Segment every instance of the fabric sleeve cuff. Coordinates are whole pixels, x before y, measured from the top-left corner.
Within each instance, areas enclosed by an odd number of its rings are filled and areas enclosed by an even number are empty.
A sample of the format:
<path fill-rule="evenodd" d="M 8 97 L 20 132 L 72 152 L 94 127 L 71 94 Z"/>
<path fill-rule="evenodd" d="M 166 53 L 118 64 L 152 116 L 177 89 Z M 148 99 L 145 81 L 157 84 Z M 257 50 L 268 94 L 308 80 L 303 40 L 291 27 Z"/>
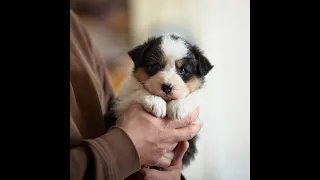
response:
<path fill-rule="evenodd" d="M 116 127 L 111 127 L 106 134 L 103 135 L 96 139 L 94 139 L 92 145 L 99 146 L 103 154 L 102 156 L 105 160 L 105 164 L 109 167 L 106 168 L 112 169 L 113 175 L 118 179 L 124 179 L 130 175 L 140 170 L 140 162 L 138 153 L 132 141 L 125 131 L 120 128 Z"/>

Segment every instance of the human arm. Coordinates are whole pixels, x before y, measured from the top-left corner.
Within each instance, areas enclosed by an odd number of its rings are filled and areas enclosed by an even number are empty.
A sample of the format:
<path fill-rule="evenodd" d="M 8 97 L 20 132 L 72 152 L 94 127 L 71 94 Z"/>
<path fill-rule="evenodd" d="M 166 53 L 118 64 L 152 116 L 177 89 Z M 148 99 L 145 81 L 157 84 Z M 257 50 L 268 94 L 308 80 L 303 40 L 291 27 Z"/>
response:
<path fill-rule="evenodd" d="M 123 179 L 133 173 L 140 169 L 140 163 L 138 154 L 132 141 L 128 136 L 126 132 L 117 127 L 111 129 L 107 132 L 105 132 L 102 119 L 103 112 L 106 107 L 109 100 L 113 95 L 112 89 L 108 77 L 106 65 L 95 48 L 93 46 L 87 32 L 74 13 L 70 10 L 70 103 L 70 178 L 75 180 L 86 179 L 104 180 Z"/>
<path fill-rule="evenodd" d="M 120 128 L 115 127 L 111 129 L 105 134 L 97 138 L 84 140 L 74 147 L 70 147 L 70 179 L 75 180 L 85 179 L 104 180 L 123 179 L 133 173 L 140 169 L 140 164 L 139 157 L 133 144 L 131 140 L 124 131 Z"/>
<path fill-rule="evenodd" d="M 81 179 L 85 177 L 90 177 L 90 179 L 122 179 L 139 170 L 141 165 L 157 166 L 167 168 L 172 162 L 164 156 L 167 152 L 172 151 L 176 146 L 177 142 L 183 141 L 193 138 L 201 129 L 201 124 L 192 124 L 196 119 L 199 113 L 199 110 L 194 111 L 182 121 L 174 121 L 159 119 L 144 111 L 142 107 L 138 105 L 134 105 L 119 118 L 115 126 L 109 129 L 107 133 L 97 138 L 90 140 L 84 140 L 75 147 L 70 149 L 70 165 L 71 179 Z M 71 131 L 74 129 L 70 123 Z"/>

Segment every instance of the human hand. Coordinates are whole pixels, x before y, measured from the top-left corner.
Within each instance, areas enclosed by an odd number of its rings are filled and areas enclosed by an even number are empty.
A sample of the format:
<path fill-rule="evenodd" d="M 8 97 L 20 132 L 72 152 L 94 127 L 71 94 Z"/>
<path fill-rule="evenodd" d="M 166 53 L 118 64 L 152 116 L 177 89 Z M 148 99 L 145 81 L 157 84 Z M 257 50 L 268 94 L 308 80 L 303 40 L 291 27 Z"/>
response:
<path fill-rule="evenodd" d="M 134 175 L 139 179 L 144 180 L 180 180 L 181 178 L 182 165 L 182 161 L 183 157 L 189 146 L 189 145 L 188 141 L 183 141 L 178 144 L 174 151 L 175 158 L 173 160 L 170 166 L 163 171 L 159 171 L 154 169 L 143 168 L 138 172 Z"/>
<path fill-rule="evenodd" d="M 165 120 L 154 116 L 148 113 L 143 109 L 141 105 L 135 105 L 131 107 L 118 118 L 116 125 L 117 126 L 122 129 L 126 132 L 133 142 L 137 150 L 140 160 L 141 165 L 156 166 L 163 168 L 169 167 L 171 163 L 171 160 L 164 156 L 166 153 L 170 152 L 177 146 L 178 142 L 185 141 L 192 139 L 201 129 L 202 125 L 198 123 L 193 125 L 193 123 L 197 118 L 199 114 L 199 108 L 193 111 L 190 115 L 185 118 L 181 120 Z"/>

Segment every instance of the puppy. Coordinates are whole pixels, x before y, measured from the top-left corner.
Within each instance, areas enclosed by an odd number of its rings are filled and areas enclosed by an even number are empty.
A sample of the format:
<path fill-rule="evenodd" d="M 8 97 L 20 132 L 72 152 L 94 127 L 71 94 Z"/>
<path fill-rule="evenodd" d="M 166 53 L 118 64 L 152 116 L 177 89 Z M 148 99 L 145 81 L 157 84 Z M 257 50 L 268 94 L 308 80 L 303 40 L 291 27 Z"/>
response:
<path fill-rule="evenodd" d="M 137 103 L 142 105 L 145 110 L 157 117 L 163 118 L 167 116 L 171 120 L 179 120 L 184 118 L 199 106 L 199 102 L 203 97 L 200 96 L 202 87 L 205 81 L 205 77 L 213 67 L 207 58 L 203 54 L 201 50 L 195 45 L 193 45 L 185 39 L 175 34 L 166 34 L 158 37 L 149 38 L 146 42 L 129 51 L 129 55 L 134 62 L 134 66 L 133 70 L 124 83 L 117 96 L 113 100 L 109 107 L 108 113 L 105 117 L 107 128 L 114 124 L 116 119 L 126 110 L 132 105 Z M 196 143 L 197 135 L 189 141 L 189 148 L 183 158 L 183 165 L 188 166 L 197 152 Z M 167 158 L 173 159 L 173 152 L 167 154 Z"/>

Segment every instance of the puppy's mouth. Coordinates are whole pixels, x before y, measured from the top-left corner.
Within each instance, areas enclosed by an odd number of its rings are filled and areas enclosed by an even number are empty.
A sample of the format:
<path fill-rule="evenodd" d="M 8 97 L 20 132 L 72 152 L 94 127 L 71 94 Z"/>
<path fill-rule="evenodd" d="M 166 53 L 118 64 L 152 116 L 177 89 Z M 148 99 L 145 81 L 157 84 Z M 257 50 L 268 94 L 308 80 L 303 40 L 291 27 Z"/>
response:
<path fill-rule="evenodd" d="M 178 99 L 167 95 L 164 96 L 160 96 L 167 102 L 169 102 L 173 100 L 174 100 Z"/>
<path fill-rule="evenodd" d="M 142 81 L 141 83 L 146 91 L 147 91 L 151 94 L 162 98 L 163 99 L 167 102 L 174 100 L 178 99 L 171 94 L 166 94 L 160 90 L 156 90 L 150 89 L 147 87 L 145 85 Z"/>

